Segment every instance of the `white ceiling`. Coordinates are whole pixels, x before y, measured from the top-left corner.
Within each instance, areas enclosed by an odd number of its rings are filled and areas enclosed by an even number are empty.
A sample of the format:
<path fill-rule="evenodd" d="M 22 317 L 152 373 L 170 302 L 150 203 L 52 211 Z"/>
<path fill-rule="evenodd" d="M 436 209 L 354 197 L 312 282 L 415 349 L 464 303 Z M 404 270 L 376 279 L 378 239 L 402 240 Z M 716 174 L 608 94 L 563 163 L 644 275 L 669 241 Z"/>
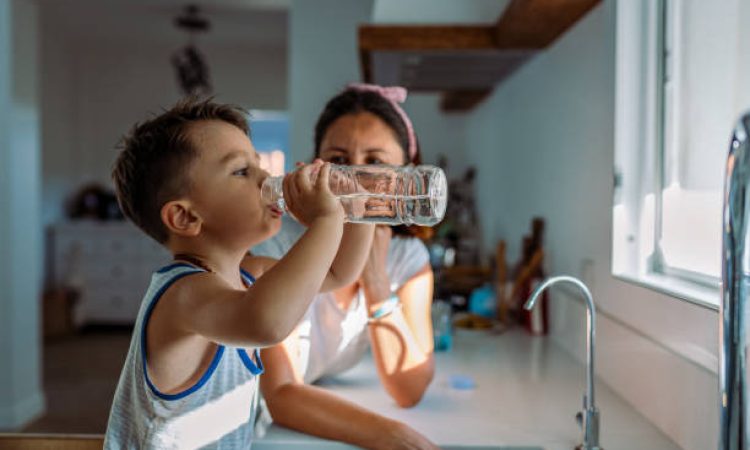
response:
<path fill-rule="evenodd" d="M 375 0 L 373 11 L 373 22 L 377 23 L 412 24 L 478 24 L 483 23 L 487 24 L 496 22 L 511 0 Z"/>
<path fill-rule="evenodd" d="M 188 0 L 38 0 L 42 14 L 43 26 L 58 30 L 78 41 L 119 41 L 181 45 L 187 41 L 187 33 L 174 27 L 174 20 L 187 4 L 197 4 L 212 24 L 211 31 L 198 36 L 198 44 L 207 43 L 259 46 L 266 47 L 285 47 L 287 42 L 288 14 L 292 0 L 213 0 L 202 4 Z M 494 23 L 511 0 L 373 0 L 372 23 L 461 24 Z"/>
<path fill-rule="evenodd" d="M 43 26 L 59 30 L 77 40 L 126 40 L 132 42 L 148 42 L 175 45 L 185 44 L 188 34 L 174 26 L 174 20 L 190 2 L 185 0 L 40 0 L 39 4 L 42 14 Z M 286 45 L 287 35 L 287 19 L 290 0 L 215 0 L 207 5 L 196 3 L 211 24 L 211 30 L 198 36 L 198 43 L 214 43 L 271 47 L 282 47 Z"/>

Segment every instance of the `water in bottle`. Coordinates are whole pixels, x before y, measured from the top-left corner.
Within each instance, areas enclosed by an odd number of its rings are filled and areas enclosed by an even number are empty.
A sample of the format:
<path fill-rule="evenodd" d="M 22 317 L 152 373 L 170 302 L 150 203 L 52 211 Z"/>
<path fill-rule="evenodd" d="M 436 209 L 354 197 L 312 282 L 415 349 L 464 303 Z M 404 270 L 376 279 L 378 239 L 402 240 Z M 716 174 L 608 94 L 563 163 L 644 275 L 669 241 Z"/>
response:
<path fill-rule="evenodd" d="M 447 181 L 444 172 L 438 167 L 428 165 L 412 166 L 379 165 L 331 165 L 330 182 L 331 191 L 339 197 L 349 222 L 386 224 L 390 225 L 409 224 L 431 226 L 440 222 L 444 217 L 447 200 Z M 268 203 L 276 203 L 283 209 L 283 200 L 282 177 L 268 177 L 262 186 L 261 197 Z"/>

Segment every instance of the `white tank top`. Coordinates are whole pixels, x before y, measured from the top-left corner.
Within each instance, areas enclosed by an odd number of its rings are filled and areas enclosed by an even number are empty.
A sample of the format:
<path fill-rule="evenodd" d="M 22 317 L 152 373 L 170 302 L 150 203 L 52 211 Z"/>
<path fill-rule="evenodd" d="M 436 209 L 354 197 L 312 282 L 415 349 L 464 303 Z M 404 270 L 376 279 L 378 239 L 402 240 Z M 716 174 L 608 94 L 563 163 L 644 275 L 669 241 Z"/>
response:
<path fill-rule="evenodd" d="M 333 293 L 323 293 L 316 296 L 297 328 L 299 339 L 299 366 L 305 382 L 311 383 L 324 377 L 338 374 L 356 365 L 370 347 L 367 329 L 367 310 L 363 291 L 360 289 L 346 311 L 342 310 L 337 304 Z M 417 238 L 394 236 L 390 244 L 386 264 L 387 273 L 391 282 L 391 290 L 395 292 L 429 263 L 429 254 L 424 244 Z M 300 226 L 287 223 L 282 225 L 282 232 L 273 238 L 252 249 L 252 254 L 280 258 L 296 241 L 303 230 Z"/>
<path fill-rule="evenodd" d="M 129 350 L 114 397 L 105 438 L 104 449 L 250 449 L 258 397 L 258 375 L 264 372 L 258 351 L 254 350 L 254 361 L 245 349 L 220 345 L 208 369 L 193 386 L 177 394 L 163 394 L 153 385 L 146 370 L 146 334 L 147 324 L 154 307 L 165 291 L 176 281 L 185 276 L 203 272 L 203 270 L 185 263 L 176 263 L 165 267 L 154 273 L 138 314 Z M 254 282 L 252 276 L 243 271 L 243 278 L 248 285 Z"/>

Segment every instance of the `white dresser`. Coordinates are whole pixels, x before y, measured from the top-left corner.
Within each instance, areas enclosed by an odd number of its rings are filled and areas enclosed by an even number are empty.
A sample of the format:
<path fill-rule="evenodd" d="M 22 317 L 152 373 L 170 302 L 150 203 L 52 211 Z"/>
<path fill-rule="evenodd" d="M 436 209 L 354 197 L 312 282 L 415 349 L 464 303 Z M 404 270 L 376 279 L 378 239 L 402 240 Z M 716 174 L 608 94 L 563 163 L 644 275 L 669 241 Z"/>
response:
<path fill-rule="evenodd" d="M 73 288 L 80 293 L 73 312 L 74 323 L 79 326 L 92 323 L 133 324 L 153 271 L 167 264 L 171 259 L 168 251 L 129 222 L 121 221 L 103 222 L 83 220 L 56 224 L 50 228 L 52 279 L 56 286 Z"/>

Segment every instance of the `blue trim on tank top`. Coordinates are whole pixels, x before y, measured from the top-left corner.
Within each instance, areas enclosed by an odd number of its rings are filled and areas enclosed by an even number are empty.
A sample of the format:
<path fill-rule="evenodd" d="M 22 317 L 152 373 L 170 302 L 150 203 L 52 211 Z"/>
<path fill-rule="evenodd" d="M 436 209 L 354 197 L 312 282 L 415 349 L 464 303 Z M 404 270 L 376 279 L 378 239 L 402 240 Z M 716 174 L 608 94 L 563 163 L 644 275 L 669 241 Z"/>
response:
<path fill-rule="evenodd" d="M 242 268 L 240 268 L 241 275 L 242 275 L 248 279 L 249 279 L 250 283 L 253 284 L 257 281 L 256 280 L 254 276 L 244 269 Z"/>
<path fill-rule="evenodd" d="M 184 391 L 174 394 L 165 394 L 159 391 L 150 379 L 147 372 L 146 356 L 146 328 L 151 314 L 157 302 L 168 288 L 178 280 L 188 275 L 205 272 L 205 270 L 187 263 L 179 262 L 163 267 L 156 272 L 162 274 L 179 267 L 186 267 L 194 269 L 188 272 L 181 273 L 166 282 L 154 296 L 145 313 L 141 333 L 141 351 L 144 376 L 148 386 L 155 395 L 166 400 L 177 400 L 185 397 L 196 391 L 206 383 L 216 369 L 226 348 L 222 345 L 218 345 L 216 353 L 209 367 L 200 379 L 192 386 Z M 261 375 L 264 371 L 264 367 L 261 359 L 259 350 L 255 348 L 254 355 L 257 365 L 252 361 L 247 353 L 245 349 L 237 349 L 240 358 L 245 366 L 252 375 Z M 240 269 L 241 275 L 253 284 L 256 280 L 250 273 L 243 269 Z"/>
<path fill-rule="evenodd" d="M 170 271 L 178 267 L 185 267 L 199 269 L 202 271 L 204 270 L 197 267 L 187 263 L 183 262 L 176 262 L 171 264 L 170 264 L 161 268 L 157 270 L 157 273 L 162 274 Z"/>
<path fill-rule="evenodd" d="M 195 269 L 187 272 L 179 273 L 167 281 L 157 292 L 154 296 L 145 312 L 141 332 L 141 352 L 143 371 L 146 382 L 150 389 L 156 396 L 165 400 L 177 400 L 183 398 L 199 389 L 207 382 L 215 370 L 219 363 L 224 351 L 224 345 L 219 345 L 212 361 L 209 367 L 199 380 L 192 386 L 184 391 L 174 394 L 166 394 L 159 391 L 149 378 L 147 370 L 146 337 L 146 330 L 149 318 L 157 302 L 168 288 L 177 281 L 182 278 L 189 275 L 206 272 L 189 264 L 177 263 L 160 269 L 159 273 L 165 273 L 172 269 L 183 266 Z"/>
<path fill-rule="evenodd" d="M 264 369 L 258 348 L 253 351 L 253 355 L 258 364 L 254 363 L 247 353 L 245 349 L 238 348 L 237 351 L 244 365 L 250 372 L 252 374 L 257 376 L 264 373 Z M 247 280 L 249 280 L 249 285 L 254 284 L 256 280 L 253 275 L 241 268 L 241 275 Z"/>
<path fill-rule="evenodd" d="M 259 350 L 256 348 L 253 353 L 254 357 L 257 362 L 257 366 L 252 360 L 247 353 L 245 349 L 238 348 L 237 351 L 243 363 L 248 370 L 254 375 L 259 375 L 264 373 L 264 367 L 261 359 Z"/>

